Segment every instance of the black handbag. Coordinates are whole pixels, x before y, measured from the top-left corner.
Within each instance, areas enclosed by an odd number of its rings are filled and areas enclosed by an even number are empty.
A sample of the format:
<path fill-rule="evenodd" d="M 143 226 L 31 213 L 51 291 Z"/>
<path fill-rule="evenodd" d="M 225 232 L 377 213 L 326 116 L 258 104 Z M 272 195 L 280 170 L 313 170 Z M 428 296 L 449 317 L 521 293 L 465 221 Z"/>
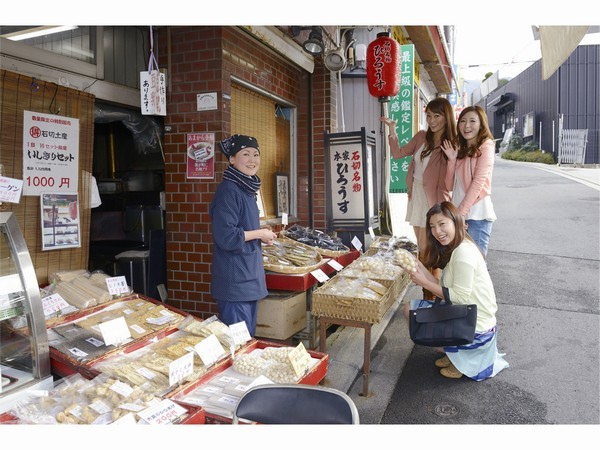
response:
<path fill-rule="evenodd" d="M 414 343 L 425 346 L 438 347 L 464 345 L 472 342 L 474 338 L 477 315 L 477 305 L 473 304 L 467 305 L 452 304 L 448 299 L 441 305 L 441 299 L 436 297 L 434 305 L 430 308 L 422 308 L 410 311 L 409 319 L 409 328 L 410 336 Z"/>

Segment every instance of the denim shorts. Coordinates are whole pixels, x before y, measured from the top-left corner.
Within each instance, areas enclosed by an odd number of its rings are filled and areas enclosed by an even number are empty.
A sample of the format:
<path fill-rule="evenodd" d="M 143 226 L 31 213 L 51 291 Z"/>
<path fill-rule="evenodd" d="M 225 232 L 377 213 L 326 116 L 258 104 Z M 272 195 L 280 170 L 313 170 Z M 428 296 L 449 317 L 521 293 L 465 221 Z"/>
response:
<path fill-rule="evenodd" d="M 493 221 L 485 220 L 466 220 L 468 227 L 467 232 L 475 242 L 480 248 L 484 256 L 486 256 L 488 249 L 489 241 L 492 229 Z"/>

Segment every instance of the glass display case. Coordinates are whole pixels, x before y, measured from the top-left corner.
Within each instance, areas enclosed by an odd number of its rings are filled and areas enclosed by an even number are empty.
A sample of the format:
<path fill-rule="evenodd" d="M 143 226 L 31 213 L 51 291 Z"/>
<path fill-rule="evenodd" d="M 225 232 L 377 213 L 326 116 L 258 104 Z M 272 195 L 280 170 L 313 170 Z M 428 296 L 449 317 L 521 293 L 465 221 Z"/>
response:
<path fill-rule="evenodd" d="M 21 399 L 28 395 L 31 390 L 46 390 L 54 387 L 51 372 L 49 349 L 42 304 L 35 271 L 24 239 L 15 216 L 12 212 L 0 212 L 0 380 L 0 413 L 8 411 Z"/>

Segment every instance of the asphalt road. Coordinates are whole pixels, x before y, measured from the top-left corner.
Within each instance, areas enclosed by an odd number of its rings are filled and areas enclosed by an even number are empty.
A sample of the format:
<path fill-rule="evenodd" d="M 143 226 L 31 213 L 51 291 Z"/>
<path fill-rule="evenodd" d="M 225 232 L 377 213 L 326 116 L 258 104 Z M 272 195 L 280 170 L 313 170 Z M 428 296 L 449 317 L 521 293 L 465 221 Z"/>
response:
<path fill-rule="evenodd" d="M 559 170 L 548 170 L 540 165 L 507 161 L 497 158 L 493 178 L 493 201 L 498 218 L 493 227 L 488 255 L 488 264 L 498 300 L 498 346 L 511 366 L 493 378 L 478 383 L 466 378 L 452 380 L 442 377 L 433 364 L 438 355 L 431 349 L 414 345 L 402 367 L 397 367 L 399 377 L 381 417 L 363 413 L 361 423 L 399 424 L 542 425 L 600 425 L 600 314 L 600 188 L 561 175 Z M 399 341 L 407 341 L 407 328 L 399 309 L 379 340 L 372 358 L 394 358 Z M 533 427 L 539 439 L 548 439 L 557 444 L 562 436 L 555 434 L 564 427 Z M 590 432 L 598 433 L 599 427 L 577 427 L 565 442 L 573 449 L 574 441 Z M 407 293 L 406 300 L 420 292 L 413 288 Z M 509 437 L 505 434 L 493 441 L 504 442 Z M 354 396 L 356 404 L 366 401 Z"/>

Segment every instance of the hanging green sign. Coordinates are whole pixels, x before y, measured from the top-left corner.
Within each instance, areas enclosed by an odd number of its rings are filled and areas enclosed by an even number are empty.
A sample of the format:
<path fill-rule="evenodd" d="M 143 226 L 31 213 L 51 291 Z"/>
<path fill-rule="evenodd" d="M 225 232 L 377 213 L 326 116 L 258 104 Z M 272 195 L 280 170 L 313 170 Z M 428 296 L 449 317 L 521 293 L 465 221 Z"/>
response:
<path fill-rule="evenodd" d="M 401 45 L 401 68 L 400 88 L 398 93 L 389 103 L 389 114 L 391 119 L 397 122 L 397 126 L 396 131 L 399 138 L 399 145 L 402 146 L 406 145 L 414 135 L 414 44 Z M 407 170 L 412 157 L 399 158 L 401 159 L 390 158 L 390 180 L 389 193 L 407 193 L 406 178 Z"/>

